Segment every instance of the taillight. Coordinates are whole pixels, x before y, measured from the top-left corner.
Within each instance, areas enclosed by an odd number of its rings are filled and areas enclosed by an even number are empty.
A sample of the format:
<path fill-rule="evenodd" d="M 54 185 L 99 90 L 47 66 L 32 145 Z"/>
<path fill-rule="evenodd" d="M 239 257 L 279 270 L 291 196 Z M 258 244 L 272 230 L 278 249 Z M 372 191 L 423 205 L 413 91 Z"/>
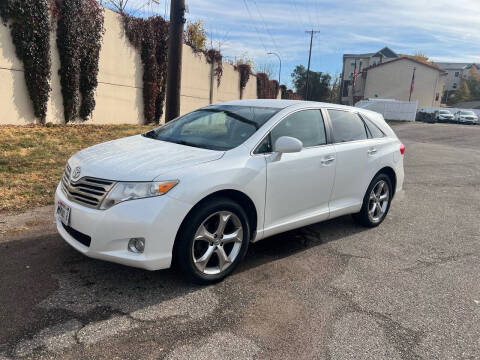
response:
<path fill-rule="evenodd" d="M 405 151 L 405 146 L 402 142 L 400 145 L 400 151 L 401 155 L 404 155 Z"/>

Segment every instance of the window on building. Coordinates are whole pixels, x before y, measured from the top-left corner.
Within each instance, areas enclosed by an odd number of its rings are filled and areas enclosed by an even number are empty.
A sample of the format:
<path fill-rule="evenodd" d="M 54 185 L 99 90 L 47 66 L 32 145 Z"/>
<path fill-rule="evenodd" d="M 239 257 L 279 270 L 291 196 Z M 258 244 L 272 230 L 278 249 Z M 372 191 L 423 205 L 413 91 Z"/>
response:
<path fill-rule="evenodd" d="M 367 139 L 367 134 L 365 125 L 363 121 L 357 114 L 346 111 L 336 110 L 328 110 L 329 115 L 332 122 L 334 141 L 337 143 L 353 141 Z"/>
<path fill-rule="evenodd" d="M 352 79 L 353 79 L 354 74 L 355 73 L 351 72 L 349 78 Z"/>
<path fill-rule="evenodd" d="M 455 77 L 459 77 L 459 72 L 455 72 Z"/>
<path fill-rule="evenodd" d="M 453 85 L 453 89 L 456 89 L 457 87 L 457 83 L 454 83 Z"/>
<path fill-rule="evenodd" d="M 352 61 L 351 64 L 351 66 L 355 66 L 355 61 Z"/>

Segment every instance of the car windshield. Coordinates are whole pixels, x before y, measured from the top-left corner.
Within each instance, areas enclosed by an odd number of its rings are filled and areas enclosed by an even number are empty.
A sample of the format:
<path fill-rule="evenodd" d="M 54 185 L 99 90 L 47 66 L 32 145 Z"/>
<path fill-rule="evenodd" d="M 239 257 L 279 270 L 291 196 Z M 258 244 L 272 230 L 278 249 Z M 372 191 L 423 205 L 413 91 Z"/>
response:
<path fill-rule="evenodd" d="M 215 150 L 228 150 L 237 147 L 250 137 L 274 115 L 281 109 L 274 108 L 226 105 L 213 105 L 194 111 L 149 132 L 143 135 L 153 139 L 176 143 L 189 146 Z"/>
<path fill-rule="evenodd" d="M 463 115 L 473 115 L 475 114 L 471 111 L 461 111 L 460 114 Z"/>
<path fill-rule="evenodd" d="M 448 111 L 444 110 L 439 112 L 441 113 L 440 114 L 448 115 L 452 114 Z"/>

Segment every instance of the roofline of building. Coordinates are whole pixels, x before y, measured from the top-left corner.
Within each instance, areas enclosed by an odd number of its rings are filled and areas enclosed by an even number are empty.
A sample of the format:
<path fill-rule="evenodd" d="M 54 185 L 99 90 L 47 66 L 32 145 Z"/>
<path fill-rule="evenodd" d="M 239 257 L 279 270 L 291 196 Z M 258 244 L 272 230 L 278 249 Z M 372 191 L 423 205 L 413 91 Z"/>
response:
<path fill-rule="evenodd" d="M 447 71 L 438 67 L 434 65 L 428 64 L 408 56 L 401 56 L 399 57 L 394 59 L 387 62 L 385 62 L 367 67 L 367 68 L 363 69 L 365 72 L 377 67 L 392 63 L 398 61 L 405 59 L 416 63 L 436 70 L 445 75 L 447 74 Z"/>
<path fill-rule="evenodd" d="M 394 51 L 387 46 L 386 46 L 375 52 L 368 53 L 354 54 L 343 54 L 343 58 L 348 57 L 371 57 L 377 54 L 382 52 L 383 50 L 387 49 L 391 52 L 398 57 L 399 55 Z"/>

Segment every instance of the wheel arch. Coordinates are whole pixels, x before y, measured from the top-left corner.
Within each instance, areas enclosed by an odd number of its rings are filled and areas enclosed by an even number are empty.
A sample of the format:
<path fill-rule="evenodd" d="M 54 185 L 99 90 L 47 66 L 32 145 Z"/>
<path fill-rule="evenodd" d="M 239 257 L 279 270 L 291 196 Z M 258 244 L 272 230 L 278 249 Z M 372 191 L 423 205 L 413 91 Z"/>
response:
<path fill-rule="evenodd" d="M 195 204 L 185 216 L 177 232 L 177 237 L 185 222 L 193 212 L 200 207 L 206 202 L 214 198 L 221 197 L 228 198 L 238 203 L 244 209 L 248 219 L 250 228 L 250 240 L 254 237 L 258 222 L 258 213 L 254 202 L 248 195 L 241 191 L 232 189 L 225 189 L 221 190 L 218 190 L 204 197 Z"/>
<path fill-rule="evenodd" d="M 376 173 L 373 178 L 380 174 L 384 174 L 388 176 L 389 177 L 392 184 L 393 189 L 392 198 L 394 197 L 396 191 L 397 179 L 395 171 L 392 167 L 388 166 L 385 166 Z"/>

